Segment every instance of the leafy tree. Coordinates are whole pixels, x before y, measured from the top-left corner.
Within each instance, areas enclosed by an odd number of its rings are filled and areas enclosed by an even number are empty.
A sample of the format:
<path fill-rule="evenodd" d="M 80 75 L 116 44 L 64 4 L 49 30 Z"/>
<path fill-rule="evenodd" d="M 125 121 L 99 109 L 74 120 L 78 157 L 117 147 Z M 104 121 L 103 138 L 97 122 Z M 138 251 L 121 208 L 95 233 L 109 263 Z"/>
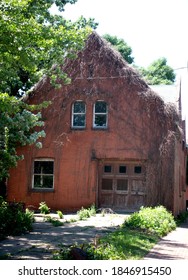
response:
<path fill-rule="evenodd" d="M 129 64 L 133 63 L 134 59 L 131 55 L 132 54 L 132 50 L 130 46 L 128 46 L 128 44 L 122 39 L 117 38 L 117 36 L 112 36 L 108 34 L 106 34 L 102 37 L 105 39 L 113 45 L 116 50 L 120 52 L 122 56 Z"/>
<path fill-rule="evenodd" d="M 162 84 L 169 85 L 174 83 L 176 77 L 174 71 L 171 67 L 167 65 L 167 61 L 166 58 L 159 58 L 159 59 L 150 64 L 150 65 L 147 69 L 141 68 L 138 69 L 145 79 L 148 84 L 153 85 L 157 85 Z"/>
<path fill-rule="evenodd" d="M 51 76 L 52 82 L 56 80 L 57 76 L 64 81 L 68 82 L 66 74 L 60 71 L 60 66 L 52 70 L 52 65 L 62 65 L 66 57 L 73 57 L 77 51 L 83 47 L 84 40 L 91 30 L 87 24 L 95 28 L 94 20 L 87 21 L 82 17 L 78 21 L 73 23 L 64 19 L 61 15 L 51 15 L 49 9 L 55 2 L 61 11 L 66 3 L 74 3 L 78 0 L 3 0 L 0 4 L 0 64 L 0 80 L 2 81 L 0 87 L 0 92 L 6 92 L 12 95 L 20 95 L 27 90 L 42 77 L 43 73 Z"/>
<path fill-rule="evenodd" d="M 8 176 L 8 171 L 10 167 L 15 166 L 17 161 L 20 157 L 16 153 L 16 147 L 29 144 L 41 145 L 39 140 L 46 135 L 43 130 L 36 132 L 36 127 L 41 127 L 43 123 L 39 112 L 41 108 L 47 106 L 46 103 L 39 106 L 26 105 L 23 101 L 18 98 L 28 91 L 44 74 L 48 75 L 51 79 L 51 83 L 57 86 L 57 80 L 68 84 L 70 81 L 66 74 L 61 71 L 61 66 L 66 58 L 70 58 L 75 57 L 76 53 L 84 46 L 84 41 L 91 31 L 96 25 L 93 19 L 86 20 L 82 17 L 74 23 L 65 19 L 59 15 L 51 15 L 49 10 L 53 4 L 56 4 L 60 11 L 63 11 L 65 4 L 69 3 L 73 4 L 78 0 L 1 0 L 0 5 L 0 103 L 0 182 L 5 180 L 3 179 Z"/>

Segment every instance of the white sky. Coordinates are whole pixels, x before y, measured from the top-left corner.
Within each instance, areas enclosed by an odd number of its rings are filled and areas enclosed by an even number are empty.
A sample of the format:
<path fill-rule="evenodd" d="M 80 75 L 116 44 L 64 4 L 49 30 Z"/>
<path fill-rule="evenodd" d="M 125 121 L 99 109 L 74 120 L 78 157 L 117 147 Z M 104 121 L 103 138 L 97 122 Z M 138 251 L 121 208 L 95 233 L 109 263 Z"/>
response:
<path fill-rule="evenodd" d="M 87 19 L 90 17 L 95 18 L 95 21 L 99 23 L 98 27 L 96 31 L 101 35 L 108 33 L 124 39 L 127 44 L 132 48 L 132 55 L 134 58 L 134 62 L 136 65 L 146 67 L 155 60 L 161 57 L 165 57 L 167 60 L 167 64 L 171 66 L 174 69 L 185 67 L 188 65 L 188 38 L 187 34 L 188 24 L 188 0 L 104 0 L 78 0 L 76 4 L 67 4 L 62 15 L 66 18 L 74 21 L 82 15 Z M 182 83 L 182 98 L 183 116 L 185 116 L 187 120 L 187 135 L 188 133 L 188 69 L 181 70 L 176 70 L 177 78 L 181 75 Z"/>

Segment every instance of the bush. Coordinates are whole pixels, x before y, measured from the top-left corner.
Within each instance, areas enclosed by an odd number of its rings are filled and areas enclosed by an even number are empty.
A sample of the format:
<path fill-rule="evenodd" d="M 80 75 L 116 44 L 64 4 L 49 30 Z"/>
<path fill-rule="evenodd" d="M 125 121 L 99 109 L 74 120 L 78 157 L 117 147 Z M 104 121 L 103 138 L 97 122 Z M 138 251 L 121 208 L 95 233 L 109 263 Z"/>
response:
<path fill-rule="evenodd" d="M 81 210 L 78 211 L 77 214 L 78 215 L 80 220 L 84 220 L 91 217 L 91 216 L 95 216 L 96 214 L 96 212 L 95 205 L 90 206 L 92 207 L 87 208 L 87 209 L 82 207 Z"/>
<path fill-rule="evenodd" d="M 138 212 L 133 213 L 124 223 L 124 227 L 129 227 L 133 229 L 141 229 L 156 234 L 160 237 L 165 235 L 176 228 L 176 224 L 173 215 L 169 212 L 167 211 L 165 207 L 161 206 L 158 206 L 153 208 L 151 207 L 141 207 L 140 211 Z"/>
<path fill-rule="evenodd" d="M 0 198 L 0 240 L 5 238 L 6 236 L 13 235 L 19 235 L 28 231 L 32 230 L 32 224 L 34 221 L 34 213 L 29 210 L 28 209 L 24 210 L 23 205 L 23 203 L 7 203 L 1 196 Z"/>

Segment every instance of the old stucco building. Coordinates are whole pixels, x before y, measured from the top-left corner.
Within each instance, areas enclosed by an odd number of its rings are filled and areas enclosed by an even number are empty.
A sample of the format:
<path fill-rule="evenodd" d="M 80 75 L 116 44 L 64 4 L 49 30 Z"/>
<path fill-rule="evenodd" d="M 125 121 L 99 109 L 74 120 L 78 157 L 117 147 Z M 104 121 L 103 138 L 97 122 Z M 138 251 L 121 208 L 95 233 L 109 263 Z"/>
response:
<path fill-rule="evenodd" d="M 44 148 L 38 149 L 33 146 L 28 146 L 18 150 L 19 154 L 24 154 L 24 160 L 19 162 L 17 168 L 11 170 L 11 174 L 8 184 L 8 200 L 19 200 L 38 208 L 40 201 L 45 201 L 51 209 L 76 210 L 83 206 L 86 207 L 94 203 L 99 207 L 109 207 L 113 209 L 132 211 L 137 210 L 143 205 L 164 205 L 175 214 L 185 210 L 186 200 L 186 182 L 185 178 L 186 158 L 185 131 L 180 113 L 175 106 L 165 103 L 162 98 L 147 85 L 134 69 L 129 66 L 110 46 L 94 32 L 88 39 L 84 50 L 78 54 L 77 59 L 67 62 L 62 69 L 72 78 L 72 83 L 68 85 L 62 85 L 61 89 L 54 89 L 46 78 L 39 82 L 28 99 L 29 104 L 36 104 L 48 99 L 53 103 L 42 112 L 45 123 L 46 138 L 42 140 Z"/>

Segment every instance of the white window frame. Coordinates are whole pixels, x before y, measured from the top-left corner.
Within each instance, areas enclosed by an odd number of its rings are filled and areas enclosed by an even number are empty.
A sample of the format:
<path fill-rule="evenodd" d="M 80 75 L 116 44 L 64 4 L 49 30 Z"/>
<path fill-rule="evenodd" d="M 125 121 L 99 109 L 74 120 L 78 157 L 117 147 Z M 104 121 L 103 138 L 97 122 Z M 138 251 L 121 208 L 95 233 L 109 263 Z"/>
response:
<path fill-rule="evenodd" d="M 93 110 L 93 128 L 98 129 L 107 129 L 108 125 L 108 105 L 106 101 L 102 100 L 97 100 L 94 105 Z M 104 126 L 99 126 L 95 124 L 95 119 L 96 115 L 106 116 L 106 125 Z M 104 113 L 96 113 L 95 111 L 96 103 L 99 103 L 97 102 L 102 102 L 106 104 L 106 112 Z"/>
<path fill-rule="evenodd" d="M 71 127 L 74 128 L 78 129 L 82 129 L 86 128 L 86 103 L 82 100 L 76 100 L 72 105 L 72 114 Z M 85 116 L 85 122 L 84 126 L 82 126 L 74 125 L 74 116 L 78 116 L 76 115 L 81 115 Z M 77 103 L 80 102 L 84 104 L 85 106 L 85 112 L 83 113 L 75 113 L 74 111 L 74 107 L 75 103 Z"/>
<path fill-rule="evenodd" d="M 42 190 L 40 191 L 45 190 L 54 190 L 54 159 L 48 158 L 36 158 L 35 160 L 34 158 L 33 165 L 33 169 L 32 174 L 33 172 L 32 179 L 32 190 L 39 190 L 37 191 Z M 34 173 L 35 163 L 36 162 L 48 162 L 46 161 L 51 162 L 53 162 L 53 174 L 40 173 L 39 175 L 37 172 L 37 174 Z M 53 176 L 53 183 L 52 187 L 48 188 L 50 187 L 35 187 L 34 184 L 34 180 L 35 176 L 37 176 L 40 175 L 41 176 L 41 180 L 42 180 L 44 176 Z"/>

